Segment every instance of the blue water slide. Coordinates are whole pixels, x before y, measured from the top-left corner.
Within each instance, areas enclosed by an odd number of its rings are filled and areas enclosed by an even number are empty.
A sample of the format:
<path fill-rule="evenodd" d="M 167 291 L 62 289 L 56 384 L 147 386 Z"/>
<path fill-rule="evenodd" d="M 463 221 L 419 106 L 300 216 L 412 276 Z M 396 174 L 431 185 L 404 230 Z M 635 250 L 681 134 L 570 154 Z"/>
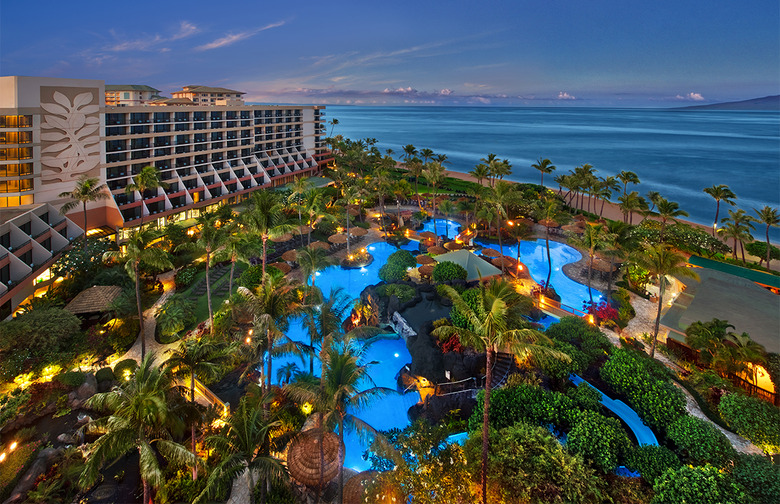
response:
<path fill-rule="evenodd" d="M 601 394 L 601 404 L 606 408 L 613 412 L 626 423 L 633 432 L 639 445 L 658 445 L 657 439 L 654 433 L 644 423 L 635 411 L 623 402 L 619 400 L 613 400 L 578 375 L 570 375 L 570 379 L 575 385 L 580 386 L 583 382 Z"/>

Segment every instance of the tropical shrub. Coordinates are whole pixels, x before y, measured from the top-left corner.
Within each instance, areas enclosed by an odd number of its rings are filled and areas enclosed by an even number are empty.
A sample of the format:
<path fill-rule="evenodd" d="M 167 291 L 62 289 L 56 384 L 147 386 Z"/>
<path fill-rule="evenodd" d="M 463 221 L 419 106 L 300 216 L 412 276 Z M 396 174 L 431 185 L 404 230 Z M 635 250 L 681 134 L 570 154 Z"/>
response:
<path fill-rule="evenodd" d="M 99 383 L 104 382 L 110 382 L 115 380 L 115 376 L 113 370 L 109 367 L 105 367 L 98 370 L 95 374 L 96 381 Z"/>
<path fill-rule="evenodd" d="M 701 467 L 683 466 L 677 469 L 668 469 L 661 477 L 657 478 L 653 488 L 655 496 L 651 504 L 680 504 L 685 503 L 708 504 L 745 504 L 747 496 L 743 488 L 739 485 L 726 473 L 711 465 L 699 466 Z"/>
<path fill-rule="evenodd" d="M 434 267 L 432 275 L 433 280 L 437 282 L 446 282 L 456 280 L 466 280 L 467 276 L 467 271 L 461 266 L 455 263 L 448 261 L 443 261 L 436 264 Z"/>
<path fill-rule="evenodd" d="M 595 388 L 583 383 L 581 385 L 572 387 L 567 391 L 566 395 L 574 401 L 574 402 L 580 409 L 598 411 L 601 405 L 602 394 Z"/>
<path fill-rule="evenodd" d="M 685 413 L 685 396 L 666 379 L 658 376 L 663 376 L 664 371 L 656 366 L 650 359 L 642 357 L 636 352 L 620 348 L 613 351 L 610 357 L 600 370 L 601 377 L 606 382 L 618 393 L 626 395 L 634 408 L 643 420 L 658 431 L 663 431 L 676 420 Z"/>
<path fill-rule="evenodd" d="M 780 453 L 780 409 L 765 401 L 755 398 L 736 393 L 724 395 L 720 402 L 719 410 L 723 419 L 736 433 L 751 441 L 767 453 Z"/>
<path fill-rule="evenodd" d="M 388 283 L 399 282 L 405 280 L 408 275 L 406 267 L 398 263 L 387 263 L 379 269 L 378 275 L 381 280 Z"/>
<path fill-rule="evenodd" d="M 762 241 L 754 241 L 743 245 L 747 253 L 754 256 L 762 259 L 766 259 L 766 250 L 767 252 L 766 242 Z M 776 260 L 780 259 L 780 248 L 770 244 L 770 260 Z"/>
<path fill-rule="evenodd" d="M 443 353 L 451 352 L 462 353 L 464 350 L 464 348 L 460 341 L 459 337 L 457 335 L 453 335 L 440 342 L 440 348 Z"/>
<path fill-rule="evenodd" d="M 523 422 L 497 431 L 491 429 L 490 436 L 488 483 L 488 503 L 524 503 L 539 504 L 553 502 L 580 503 L 606 502 L 606 482 L 578 456 L 569 453 L 546 429 Z M 470 474 L 480 475 L 481 451 L 481 440 L 473 436 L 466 442 L 465 449 Z M 458 502 L 454 501 L 437 501 L 442 502 Z"/>
<path fill-rule="evenodd" d="M 730 442 L 721 431 L 707 421 L 688 415 L 683 415 L 670 425 L 667 430 L 667 436 L 684 462 L 695 465 L 711 464 L 717 467 L 723 467 L 734 457 L 735 452 Z"/>
<path fill-rule="evenodd" d="M 481 293 L 479 289 L 472 288 L 464 291 L 461 296 L 468 306 L 479 316 L 484 312 L 484 307 L 482 303 Z M 473 330 L 471 323 L 466 318 L 454 305 L 450 312 L 450 317 L 454 326 L 466 329 Z"/>
<path fill-rule="evenodd" d="M 735 482 L 739 484 L 752 496 L 755 503 L 768 504 L 780 504 L 780 464 L 774 463 L 769 458 L 759 455 L 737 454 L 731 474 Z"/>
<path fill-rule="evenodd" d="M 545 332 L 548 337 L 556 341 L 566 342 L 572 344 L 582 352 L 586 358 L 585 367 L 589 366 L 598 359 L 607 355 L 612 351 L 613 346 L 600 330 L 579 317 L 569 316 L 561 318 L 560 322 L 550 326 Z"/>
<path fill-rule="evenodd" d="M 245 287 L 253 292 L 262 282 L 262 264 L 257 265 L 253 265 L 247 268 L 239 277 L 236 281 L 237 285 Z"/>
<path fill-rule="evenodd" d="M 387 263 L 396 263 L 401 265 L 407 268 L 415 267 L 417 264 L 416 258 L 409 251 L 403 250 L 397 250 L 391 254 L 388 258 Z"/>
<path fill-rule="evenodd" d="M 0 429 L 10 420 L 16 418 L 19 413 L 19 410 L 27 404 L 31 397 L 30 391 L 24 391 L 20 388 L 16 388 L 11 392 L 7 394 L 0 394 Z"/>
<path fill-rule="evenodd" d="M 651 485 L 668 469 L 676 469 L 681 467 L 682 463 L 675 453 L 664 446 L 658 445 L 642 445 L 634 447 L 628 452 L 626 460 L 626 465 L 633 470 L 638 471 L 645 480 Z"/>
<path fill-rule="evenodd" d="M 520 384 L 492 390 L 491 395 L 489 416 L 491 428 L 501 429 L 512 425 L 516 422 L 523 420 L 535 425 L 543 425 L 552 424 L 560 428 L 566 428 L 579 411 L 576 407 L 574 401 L 562 393 L 549 391 L 538 386 L 526 384 Z M 480 391 L 477 396 L 477 405 L 469 419 L 468 426 L 469 431 L 479 430 L 482 426 L 484 399 L 484 391 Z"/>
<path fill-rule="evenodd" d="M 665 242 L 684 252 L 711 257 L 718 253 L 728 253 L 730 250 L 728 246 L 706 231 L 683 223 L 676 223 L 666 226 L 664 233 Z M 660 242 L 661 222 L 648 219 L 630 230 L 629 237 L 632 241 L 654 243 Z"/>
<path fill-rule="evenodd" d="M 780 354 L 774 353 L 767 353 L 767 363 L 766 368 L 771 380 L 774 385 L 776 391 L 780 390 Z"/>
<path fill-rule="evenodd" d="M 415 298 L 416 291 L 413 287 L 403 284 L 387 284 L 379 287 L 377 290 L 380 296 L 387 297 L 395 295 L 401 303 L 405 303 Z"/>
<path fill-rule="evenodd" d="M 588 366 L 590 360 L 587 355 L 569 342 L 555 341 L 555 349 L 565 353 L 572 359 L 569 363 L 558 359 L 548 359 L 540 360 L 537 364 L 539 370 L 549 377 L 558 382 L 558 386 L 562 386 L 567 381 L 569 376 L 573 374 L 581 374 Z"/>
<path fill-rule="evenodd" d="M 21 444 L 13 451 L 9 453 L 3 463 L 0 463 L 0 499 L 5 500 L 10 494 L 19 480 L 34 460 L 38 450 L 41 445 L 41 441 L 34 441 Z"/>
<path fill-rule="evenodd" d="M 67 387 L 72 388 L 76 388 L 82 385 L 86 379 L 86 375 L 83 373 L 75 371 L 70 371 L 63 373 L 56 376 L 55 379 Z"/>
<path fill-rule="evenodd" d="M 194 323 L 196 319 L 195 310 L 195 301 L 178 294 L 172 294 L 158 310 L 155 316 L 157 323 L 156 330 L 160 333 L 162 343 L 169 343 L 176 340 L 178 335 L 188 327 Z"/>
<path fill-rule="evenodd" d="M 194 281 L 198 273 L 198 269 L 194 266 L 187 266 L 178 271 L 174 276 L 174 280 L 177 290 L 181 290 L 185 289 L 191 285 Z"/>
<path fill-rule="evenodd" d="M 138 366 L 138 363 L 133 359 L 129 358 L 118 362 L 114 367 L 113 372 L 117 380 L 127 380 L 132 373 L 134 373 Z"/>
<path fill-rule="evenodd" d="M 592 462 L 594 466 L 604 472 L 612 471 L 617 467 L 620 460 L 627 452 L 631 446 L 631 441 L 620 423 L 617 419 L 607 417 L 595 411 L 583 411 L 577 415 L 574 421 L 574 426 L 568 434 L 567 446 L 572 453 L 582 455 Z"/>
<path fill-rule="evenodd" d="M 614 292 L 612 294 L 612 298 L 617 304 L 618 317 L 617 322 L 618 325 L 621 329 L 626 327 L 631 319 L 632 319 L 636 316 L 636 312 L 630 301 L 630 292 L 623 288 L 619 288 Z"/>

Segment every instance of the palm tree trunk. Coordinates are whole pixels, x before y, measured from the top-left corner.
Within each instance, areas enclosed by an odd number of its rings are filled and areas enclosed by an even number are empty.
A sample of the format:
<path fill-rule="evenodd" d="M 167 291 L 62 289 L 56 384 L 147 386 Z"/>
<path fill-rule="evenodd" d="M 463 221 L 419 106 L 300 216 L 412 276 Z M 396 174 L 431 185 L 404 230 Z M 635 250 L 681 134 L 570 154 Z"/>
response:
<path fill-rule="evenodd" d="M 206 279 L 207 301 L 209 314 L 210 332 L 213 337 L 214 333 L 214 324 L 213 311 L 211 299 L 210 277 L 209 273 L 210 269 L 210 260 L 211 254 L 210 250 L 207 250 L 206 255 Z"/>
<path fill-rule="evenodd" d="M 266 268 L 267 250 L 267 244 L 268 236 L 264 233 L 262 236 L 262 278 L 263 276 L 262 282 L 264 285 L 265 281 Z"/>
<path fill-rule="evenodd" d="M 497 215 L 497 227 L 498 241 L 501 255 L 502 259 L 502 267 L 501 265 L 502 276 L 506 275 L 505 274 L 505 266 L 503 258 L 503 248 L 501 236 L 501 228 L 500 211 Z"/>
<path fill-rule="evenodd" d="M 610 258 L 610 266 L 608 279 L 607 292 L 607 298 L 611 298 L 611 293 L 612 283 L 614 271 L 613 272 L 614 266 L 614 259 L 611 255 Z"/>
<path fill-rule="evenodd" d="M 249 504 L 254 504 L 255 500 L 254 495 L 254 488 L 255 484 L 251 469 L 247 466 L 247 479 L 249 499 Z"/>
<path fill-rule="evenodd" d="M 195 422 L 193 422 L 191 426 L 191 435 L 192 453 L 196 455 L 196 431 Z M 194 406 L 195 403 L 195 374 L 193 371 L 191 374 L 191 401 Z M 198 472 L 195 464 L 192 469 L 192 477 L 193 481 L 197 480 Z"/>
<path fill-rule="evenodd" d="M 549 241 L 549 227 L 546 227 L 546 232 L 545 236 L 548 265 L 548 273 L 545 285 L 545 291 L 549 291 L 550 287 L 551 274 L 552 270 L 552 264 L 550 252 Z"/>
<path fill-rule="evenodd" d="M 87 214 L 86 201 L 81 202 L 83 206 L 84 224 L 84 246 L 83 250 L 86 251 L 87 247 Z"/>
<path fill-rule="evenodd" d="M 301 242 L 301 246 L 304 246 L 303 238 L 301 229 L 302 225 L 302 215 L 300 205 L 298 206 L 299 222 L 299 235 Z"/>
<path fill-rule="evenodd" d="M 141 300 L 140 288 L 139 267 L 138 263 L 134 264 L 135 281 L 136 299 L 139 318 L 139 324 L 141 344 L 141 359 L 145 358 L 145 334 L 144 321 Z"/>
<path fill-rule="evenodd" d="M 606 201 L 606 199 L 602 199 L 602 203 L 600 208 L 599 217 L 600 219 L 603 218 L 603 212 Z"/>
<path fill-rule="evenodd" d="M 236 261 L 236 257 L 234 255 L 231 259 L 231 267 L 229 279 L 229 284 L 228 296 L 229 298 L 232 294 L 232 288 L 234 276 L 234 270 Z"/>
<path fill-rule="evenodd" d="M 268 352 L 268 363 L 267 386 L 267 391 L 270 392 L 272 384 L 272 359 L 273 347 L 274 343 L 271 330 L 269 329 L 267 330 Z M 264 404 L 267 409 L 271 406 L 266 402 Z"/>
<path fill-rule="evenodd" d="M 770 269 L 771 247 L 771 245 L 769 239 L 769 231 L 770 225 L 767 225 L 766 230 L 766 246 L 767 244 L 766 253 L 766 269 Z"/>
<path fill-rule="evenodd" d="M 338 489 L 337 500 L 338 504 L 343 504 L 343 493 L 344 479 L 343 466 L 345 458 L 344 431 L 344 425 L 343 416 L 339 415 L 339 444 L 338 455 L 339 459 L 338 470 Z"/>
<path fill-rule="evenodd" d="M 654 357 L 659 329 L 661 315 L 663 304 L 663 298 L 665 291 L 665 275 L 659 275 L 659 296 L 657 313 L 654 325 L 653 339 L 650 356 Z"/>
<path fill-rule="evenodd" d="M 143 489 L 143 504 L 151 504 L 151 498 L 149 484 L 145 479 L 142 479 Z"/>
<path fill-rule="evenodd" d="M 740 239 L 740 248 L 743 264 L 743 265 L 746 264 L 746 261 L 744 248 L 744 244 Z"/>
<path fill-rule="evenodd" d="M 482 490 L 482 504 L 487 504 L 487 471 L 488 459 L 489 437 L 489 405 L 491 388 L 492 374 L 492 366 L 494 359 L 494 352 L 492 348 L 487 348 L 486 353 L 486 376 L 483 413 L 482 444 L 481 484 Z"/>
<path fill-rule="evenodd" d="M 592 251 L 589 255 L 588 276 L 588 292 L 589 296 L 590 304 L 593 305 L 592 289 L 592 274 L 593 266 L 594 254 Z"/>
<path fill-rule="evenodd" d="M 351 254 L 350 253 L 350 235 L 349 231 L 350 217 L 349 210 L 347 204 L 346 221 L 346 230 L 347 242 L 346 240 L 347 248 L 347 255 Z"/>
<path fill-rule="evenodd" d="M 716 200 L 716 212 L 714 221 L 712 229 L 712 235 L 715 236 L 716 228 L 718 220 L 719 208 L 719 201 L 721 200 Z"/>

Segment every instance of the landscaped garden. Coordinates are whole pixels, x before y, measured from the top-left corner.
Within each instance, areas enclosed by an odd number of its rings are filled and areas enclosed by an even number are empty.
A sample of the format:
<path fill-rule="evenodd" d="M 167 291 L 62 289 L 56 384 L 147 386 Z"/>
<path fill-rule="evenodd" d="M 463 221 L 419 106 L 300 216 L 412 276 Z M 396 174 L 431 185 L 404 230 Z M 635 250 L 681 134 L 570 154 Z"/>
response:
<path fill-rule="evenodd" d="M 18 493 L 16 502 L 286 502 L 471 502 L 780 503 L 780 466 L 770 457 L 780 452 L 780 408 L 755 394 L 759 368 L 780 387 L 780 358 L 721 320 L 701 321 L 688 326 L 685 355 L 659 341 L 659 325 L 673 277 L 695 276 L 683 254 L 722 255 L 732 249 L 704 231 L 675 221 L 685 213 L 660 195 L 645 200 L 627 189 L 631 172 L 601 179 L 586 165 L 556 179 L 561 189 L 507 183 L 512 166 L 491 154 L 471 173 L 479 183 L 445 178 L 445 156 L 405 146 L 402 167 L 368 143 L 336 138 L 331 140 L 336 163 L 328 172 L 336 186 L 317 190 L 301 180 L 281 190 L 255 191 L 238 213 L 226 207 L 201 209 L 193 228 L 144 226 L 119 245 L 91 239 L 73 246 L 54 268 L 62 280 L 0 327 L 0 500 Z M 622 221 L 601 220 L 602 202 L 577 213 L 583 193 L 604 200 L 620 195 Z M 111 296 L 74 313 L 73 299 L 96 286 Z M 735 257 L 749 222 L 734 214 L 727 226 Z M 441 256 L 466 248 L 461 263 Z M 548 175 L 555 168 L 542 160 L 533 167 Z M 648 218 L 632 223 L 640 210 Z"/>

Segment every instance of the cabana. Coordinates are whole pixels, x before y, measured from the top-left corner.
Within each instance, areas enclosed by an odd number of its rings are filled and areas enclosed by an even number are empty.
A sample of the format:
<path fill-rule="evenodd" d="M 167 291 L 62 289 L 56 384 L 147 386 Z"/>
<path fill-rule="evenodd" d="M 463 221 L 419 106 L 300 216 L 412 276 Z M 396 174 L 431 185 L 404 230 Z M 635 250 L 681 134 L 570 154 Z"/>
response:
<path fill-rule="evenodd" d="M 467 281 L 484 280 L 496 276 L 501 275 L 501 270 L 468 250 L 463 249 L 435 256 L 436 262 L 443 262 L 447 261 L 455 263 L 463 267 L 467 272 Z"/>

